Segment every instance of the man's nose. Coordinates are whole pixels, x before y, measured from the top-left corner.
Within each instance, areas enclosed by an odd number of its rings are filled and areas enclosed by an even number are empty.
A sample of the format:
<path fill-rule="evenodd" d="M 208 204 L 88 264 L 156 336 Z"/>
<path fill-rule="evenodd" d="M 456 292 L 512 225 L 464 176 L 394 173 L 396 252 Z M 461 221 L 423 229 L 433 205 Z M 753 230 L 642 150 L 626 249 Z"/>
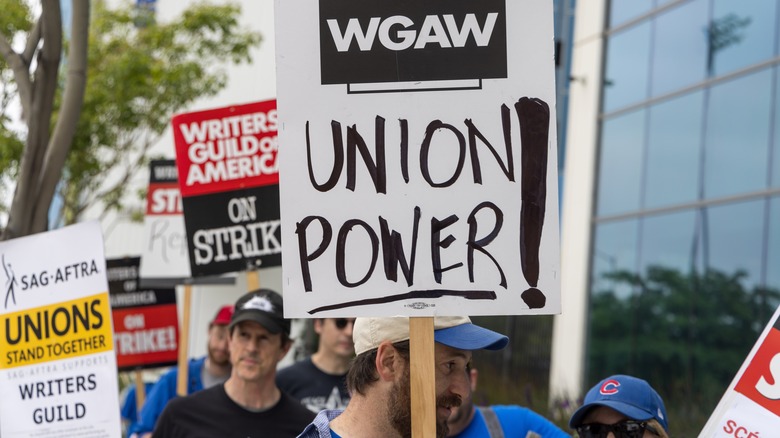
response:
<path fill-rule="evenodd" d="M 259 346 L 260 342 L 259 340 L 250 339 L 246 344 L 246 349 L 251 352 L 255 352 L 259 350 Z"/>
<path fill-rule="evenodd" d="M 466 372 L 462 372 L 460 373 L 453 373 L 452 379 L 450 383 L 450 391 L 464 399 L 469 395 L 470 387 L 470 382 L 468 376 Z"/>

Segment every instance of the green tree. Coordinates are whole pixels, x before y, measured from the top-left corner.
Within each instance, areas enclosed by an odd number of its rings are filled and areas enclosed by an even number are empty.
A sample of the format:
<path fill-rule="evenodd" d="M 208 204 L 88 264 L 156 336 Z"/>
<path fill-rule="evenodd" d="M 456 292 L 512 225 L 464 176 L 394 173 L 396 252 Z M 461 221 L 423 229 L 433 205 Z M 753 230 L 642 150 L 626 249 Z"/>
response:
<path fill-rule="evenodd" d="M 711 269 L 703 273 L 683 273 L 675 269 L 652 265 L 642 276 L 625 270 L 606 274 L 613 284 L 630 286 L 633 294 L 620 297 L 611 290 L 596 291 L 592 298 L 591 328 L 589 352 L 590 385 L 611 374 L 630 374 L 647 379 L 659 391 L 666 402 L 673 436 L 695 436 L 702 427 L 738 370 L 780 301 L 778 290 L 757 286 L 750 288 L 745 286 L 746 274 L 741 271 L 730 274 Z"/>
<path fill-rule="evenodd" d="M 73 142 L 63 166 L 62 178 L 54 182 L 63 202 L 59 216 L 67 224 L 76 222 L 85 209 L 93 205 L 101 205 L 104 212 L 123 209 L 122 201 L 131 176 L 147 164 L 149 148 L 158 140 L 167 127 L 171 116 L 199 98 L 216 94 L 226 86 L 225 64 L 250 62 L 250 50 L 260 43 L 260 34 L 242 28 L 239 24 L 240 8 L 234 5 L 197 4 L 188 8 L 177 20 L 159 24 L 147 11 L 129 6 L 114 10 L 108 8 L 104 1 L 93 1 L 92 21 L 89 28 L 86 70 L 88 79 L 79 118 L 75 124 Z M 18 176 L 21 162 L 20 154 L 10 153 L 0 159 L 0 175 L 13 177 Z M 66 93 L 59 93 L 54 100 L 54 119 L 65 113 Z M 8 128 L 0 128 L 0 143 L 16 141 Z M 9 229 L 17 213 L 12 205 L 9 220 Z M 45 230 L 37 228 L 21 235 Z M 47 210 L 52 197 L 45 201 Z M 0 0 L 17 3 L 21 0 Z"/>
<path fill-rule="evenodd" d="M 10 171 L 5 167 L 0 170 L 0 176 L 17 179 L 7 225 L 1 237 L 8 238 L 29 234 L 46 228 L 48 208 L 61 175 L 65 158 L 69 150 L 82 104 L 86 80 L 85 67 L 90 5 L 89 0 L 73 0 L 70 42 L 67 70 L 60 77 L 60 64 L 63 45 L 63 32 L 59 0 L 42 0 L 40 16 L 33 22 L 30 6 L 21 0 L 0 0 L 0 52 L 3 62 L 0 66 L 0 76 L 3 82 L 3 108 L 0 112 L 1 135 L 0 144 L 7 146 L 0 161 L 0 165 L 10 164 Z M 8 127 L 7 103 L 13 92 L 17 97 L 22 110 L 21 119 L 26 129 L 24 140 Z M 60 107 L 62 116 L 53 118 L 54 100 L 59 88 L 61 92 Z M 24 47 L 19 51 L 13 50 L 14 41 L 24 41 Z M 18 147 L 23 142 L 24 148 Z"/>

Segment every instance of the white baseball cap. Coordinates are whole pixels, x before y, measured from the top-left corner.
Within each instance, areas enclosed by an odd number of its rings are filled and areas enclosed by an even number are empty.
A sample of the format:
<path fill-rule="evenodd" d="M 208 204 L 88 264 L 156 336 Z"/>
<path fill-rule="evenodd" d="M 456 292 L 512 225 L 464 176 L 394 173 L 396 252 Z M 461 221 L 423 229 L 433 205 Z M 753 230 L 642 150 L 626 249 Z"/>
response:
<path fill-rule="evenodd" d="M 482 349 L 495 350 L 503 349 L 509 342 L 508 337 L 488 329 L 473 324 L 468 316 L 458 316 L 454 317 L 434 317 L 434 341 L 453 348 L 464 350 L 478 350 Z M 353 337 L 356 355 L 379 347 L 382 342 L 387 341 L 394 343 L 410 339 L 408 317 L 384 317 L 364 318 L 358 317 L 355 322 L 353 329 Z"/>

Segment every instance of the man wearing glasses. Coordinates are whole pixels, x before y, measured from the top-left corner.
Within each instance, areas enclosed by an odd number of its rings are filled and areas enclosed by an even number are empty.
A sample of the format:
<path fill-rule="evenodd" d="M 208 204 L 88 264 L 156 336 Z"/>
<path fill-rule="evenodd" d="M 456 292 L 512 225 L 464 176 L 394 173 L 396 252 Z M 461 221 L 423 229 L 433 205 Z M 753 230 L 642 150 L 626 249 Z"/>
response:
<path fill-rule="evenodd" d="M 277 384 L 281 390 L 301 401 L 302 404 L 315 413 L 325 409 L 344 409 L 348 403 L 350 398 L 346 388 L 345 378 L 351 361 L 354 356 L 354 346 L 352 336 L 354 318 L 326 318 L 313 320 L 314 331 L 319 335 L 318 351 L 310 357 L 281 370 L 277 373 Z"/>
<path fill-rule="evenodd" d="M 588 391 L 582 406 L 573 415 L 569 423 L 570 427 L 576 430 L 580 438 L 668 438 L 668 423 L 666 411 L 663 401 L 654 389 L 645 380 L 625 375 L 614 375 L 603 380 Z"/>

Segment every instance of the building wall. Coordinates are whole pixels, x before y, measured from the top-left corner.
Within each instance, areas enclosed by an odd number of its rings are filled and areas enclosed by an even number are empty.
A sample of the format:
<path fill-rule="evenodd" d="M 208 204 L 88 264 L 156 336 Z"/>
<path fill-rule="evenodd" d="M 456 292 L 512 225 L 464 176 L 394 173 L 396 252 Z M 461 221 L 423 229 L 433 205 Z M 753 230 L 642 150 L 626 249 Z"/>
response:
<path fill-rule="evenodd" d="M 597 143 L 597 127 L 602 63 L 604 0 L 595 0 L 587 3 L 579 2 L 575 15 L 572 64 L 570 73 L 568 118 L 564 164 L 565 176 L 563 186 L 561 220 L 561 289 L 562 313 L 554 319 L 551 359 L 550 384 L 550 399 L 574 400 L 581 394 L 583 385 L 584 349 L 586 329 L 587 290 L 589 262 L 590 232 Z"/>
<path fill-rule="evenodd" d="M 597 81 L 598 92 L 583 97 L 591 103 L 574 102 L 581 83 L 572 82 L 563 215 L 564 314 L 556 322 L 553 370 L 575 384 L 564 388 L 578 394 L 608 374 L 630 373 L 648 379 L 668 402 L 673 435 L 690 436 L 701 428 L 780 300 L 780 146 L 778 82 L 779 6 L 776 0 L 729 1 L 725 0 L 614 0 L 600 7 L 577 10 L 577 27 L 585 26 L 594 40 L 603 39 L 603 52 L 579 39 L 586 31 L 577 28 L 572 76 L 578 78 L 583 65 L 603 66 L 603 79 Z M 584 358 L 573 343 L 585 340 Z M 574 198 L 589 196 L 590 202 Z"/>

